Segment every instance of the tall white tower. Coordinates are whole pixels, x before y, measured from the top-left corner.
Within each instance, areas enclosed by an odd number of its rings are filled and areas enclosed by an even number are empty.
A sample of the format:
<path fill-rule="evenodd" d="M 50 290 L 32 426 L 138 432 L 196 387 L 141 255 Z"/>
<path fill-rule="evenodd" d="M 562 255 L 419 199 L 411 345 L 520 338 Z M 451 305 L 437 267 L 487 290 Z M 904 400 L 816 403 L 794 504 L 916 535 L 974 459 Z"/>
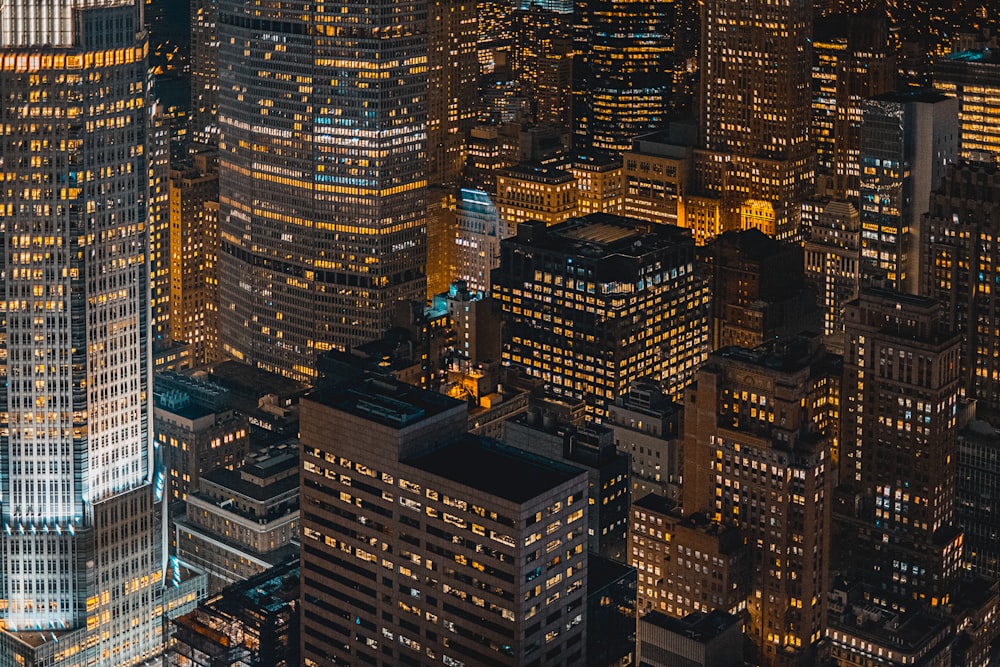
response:
<path fill-rule="evenodd" d="M 0 268 L 3 289 L 0 310 L 0 640 L 0 665 L 133 665 L 153 657 L 160 651 L 160 547 L 154 514 L 153 449 L 150 428 L 149 276 L 146 45 L 140 6 L 129 0 L 8 0 L 0 4 Z"/>

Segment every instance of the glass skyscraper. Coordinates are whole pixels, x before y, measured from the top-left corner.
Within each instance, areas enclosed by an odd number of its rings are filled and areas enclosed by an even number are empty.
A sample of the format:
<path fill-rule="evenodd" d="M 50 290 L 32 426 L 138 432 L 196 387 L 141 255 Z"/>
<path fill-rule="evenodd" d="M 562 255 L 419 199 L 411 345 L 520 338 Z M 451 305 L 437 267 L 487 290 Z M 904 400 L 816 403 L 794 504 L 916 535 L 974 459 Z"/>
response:
<path fill-rule="evenodd" d="M 154 513 L 154 454 L 149 421 L 150 379 L 147 127 L 147 44 L 139 5 L 127 0 L 48 2 L 14 0 L 0 5 L 0 272 L 4 292 L 0 312 L 0 584 L 0 665 L 134 665 L 155 657 L 161 648 L 160 549 Z"/>
<path fill-rule="evenodd" d="M 220 251 L 219 256 L 220 334 L 226 353 L 254 366 L 306 381 L 314 376 L 313 360 L 324 350 L 358 344 L 382 335 L 398 299 L 425 298 L 426 231 L 425 202 L 427 39 L 425 2 L 418 0 L 329 3 L 325 0 L 272 3 L 219 0 Z"/>

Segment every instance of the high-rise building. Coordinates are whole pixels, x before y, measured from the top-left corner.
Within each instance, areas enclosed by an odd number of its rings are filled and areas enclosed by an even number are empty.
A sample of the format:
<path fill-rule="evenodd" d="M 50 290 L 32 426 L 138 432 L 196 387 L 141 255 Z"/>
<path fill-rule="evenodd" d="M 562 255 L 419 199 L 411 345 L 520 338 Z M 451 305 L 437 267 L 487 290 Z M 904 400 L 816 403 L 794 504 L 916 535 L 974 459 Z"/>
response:
<path fill-rule="evenodd" d="M 585 664 L 588 484 L 581 470 L 466 433 L 466 403 L 404 385 L 373 380 L 316 392 L 302 401 L 302 658 L 306 667 L 327 667 L 348 662 L 390 666 L 440 664 L 532 666 Z"/>
<path fill-rule="evenodd" d="M 622 161 L 610 155 L 596 151 L 579 151 L 574 154 L 572 161 L 565 169 L 575 177 L 577 186 L 577 194 L 576 201 L 577 215 L 582 216 L 592 213 L 607 213 L 620 215 L 622 206 L 623 180 Z"/>
<path fill-rule="evenodd" d="M 634 139 L 630 150 L 623 153 L 623 166 L 624 192 L 623 215 L 657 223 L 665 223 L 688 227 L 684 206 L 691 176 L 692 147 L 675 144 L 668 133 L 654 133 Z M 692 229 L 696 244 L 702 245 L 722 231 L 715 229 Z"/>
<path fill-rule="evenodd" d="M 457 214 L 456 267 L 455 274 L 458 280 L 464 281 L 470 290 L 489 293 L 491 284 L 491 271 L 499 266 L 500 248 L 500 241 L 513 233 L 513 227 L 505 222 L 488 194 L 483 191 L 463 188 L 460 192 Z"/>
<path fill-rule="evenodd" d="M 500 268 L 494 271 L 493 298 L 500 306 L 505 321 L 503 362 L 523 369 L 557 395 L 587 401 L 589 411 L 600 417 L 633 380 L 647 376 L 662 383 L 672 399 L 682 393 L 708 352 L 708 297 L 706 283 L 695 274 L 695 246 L 688 232 L 671 225 L 657 225 L 606 214 L 593 214 L 550 227 L 539 221 L 522 222 L 515 236 L 501 242 Z"/>
<path fill-rule="evenodd" d="M 1000 155 L 1000 54 L 996 48 L 952 53 L 937 60 L 934 65 L 933 78 L 934 88 L 945 94 L 959 98 L 960 156 L 968 160 L 977 150 L 993 154 L 996 161 Z"/>
<path fill-rule="evenodd" d="M 170 502 L 186 500 L 188 493 L 197 491 L 201 474 L 221 467 L 232 468 L 241 464 L 248 450 L 249 426 L 247 416 L 234 409 L 229 391 L 215 383 L 168 371 L 156 377 L 154 388 L 154 429 L 164 468 L 164 494 Z"/>
<path fill-rule="evenodd" d="M 427 0 L 428 37 L 427 112 L 427 178 L 431 185 L 447 184 L 456 185 L 459 181 L 465 162 L 465 143 L 476 117 L 477 84 L 480 71 L 477 50 L 478 30 L 477 3 L 459 0 Z"/>
<path fill-rule="evenodd" d="M 149 175 L 149 206 L 151 334 L 154 356 L 170 347 L 172 343 L 169 321 L 170 311 L 170 240 L 169 236 L 170 180 L 170 129 L 162 104 L 156 103 L 151 108 L 148 138 Z"/>
<path fill-rule="evenodd" d="M 816 190 L 820 195 L 853 201 L 858 197 L 860 133 L 864 100 L 893 90 L 895 83 L 894 49 L 890 46 L 888 26 L 884 12 L 868 11 L 853 12 L 827 16 L 817 20 L 814 26 L 813 53 L 813 114 L 812 137 L 817 157 Z"/>
<path fill-rule="evenodd" d="M 957 159 L 959 136 L 957 118 L 959 101 L 931 91 L 886 93 L 865 102 L 860 149 L 860 200 L 862 273 L 884 282 L 886 286 L 908 293 L 917 293 L 917 281 L 924 267 L 920 263 L 920 216 L 926 210 L 931 192 L 940 185 L 948 165 Z"/>
<path fill-rule="evenodd" d="M 816 221 L 811 226 L 809 239 L 804 242 L 804 268 L 806 281 L 811 285 L 822 316 L 824 343 L 831 351 L 842 353 L 844 346 L 844 312 L 847 303 L 857 297 L 860 286 L 860 218 L 856 208 L 852 204 L 842 201 L 831 201 L 824 206 Z"/>
<path fill-rule="evenodd" d="M 576 105 L 574 122 L 577 145 L 582 148 L 594 148 L 616 152 L 628 150 L 637 136 L 663 129 L 675 112 L 689 106 L 691 99 L 687 59 L 695 56 L 697 13 L 693 3 L 683 0 L 602 0 L 598 2 L 581 3 L 583 30 L 581 40 L 585 47 L 579 59 L 579 71 L 574 74 Z"/>
<path fill-rule="evenodd" d="M 994 162 L 984 163 L 964 163 L 950 167 L 942 185 L 930 196 L 929 209 L 922 220 L 924 264 L 927 268 L 922 277 L 921 293 L 934 298 L 944 305 L 942 312 L 948 327 L 961 335 L 961 387 L 967 397 L 975 399 L 981 414 L 989 413 L 994 422 L 1000 414 L 1000 333 L 996 324 L 1000 319 L 1000 310 L 993 295 L 1000 287 L 1000 209 L 996 206 L 1000 198 L 1000 174 Z"/>
<path fill-rule="evenodd" d="M 812 294 L 804 283 L 803 252 L 800 246 L 778 241 L 755 229 L 724 233 L 699 250 L 700 267 L 709 283 L 711 296 L 711 344 L 713 350 L 731 345 L 753 348 L 780 336 L 793 335 L 812 328 L 817 315 Z"/>
<path fill-rule="evenodd" d="M 588 521 L 588 548 L 590 553 L 619 562 L 627 562 L 627 540 L 631 499 L 630 463 L 628 455 L 616 448 L 614 431 L 605 425 L 595 424 L 582 424 L 576 427 L 560 423 L 555 419 L 544 419 L 535 408 L 504 422 L 502 440 L 511 446 L 586 470 L 588 479 L 588 498 L 592 499 Z"/>
<path fill-rule="evenodd" d="M 315 379 L 314 361 L 321 351 L 376 339 L 387 327 L 398 300 L 425 299 L 427 8 L 424 0 L 328 5 L 297 2 L 258 8 L 233 0 L 219 2 L 220 253 L 219 268 L 220 332 L 225 352 L 243 362 L 297 379 Z"/>
<path fill-rule="evenodd" d="M 751 579 L 747 600 L 748 620 L 746 632 L 762 665 L 816 665 L 817 644 L 826 626 L 833 474 L 832 465 L 837 436 L 841 369 L 837 358 L 823 352 L 816 339 L 794 338 L 771 342 L 754 350 L 732 347 L 713 353 L 698 373 L 695 388 L 685 401 L 685 427 L 683 505 L 685 514 L 706 510 L 718 522 L 739 527 L 751 548 Z"/>
<path fill-rule="evenodd" d="M 572 82 L 573 46 L 570 16 L 563 12 L 544 9 L 541 3 L 530 2 L 513 13 L 514 37 L 510 66 L 512 78 L 518 83 L 520 95 L 527 100 L 529 108 L 528 119 L 533 123 L 558 127 L 569 130 L 572 122 Z"/>
<path fill-rule="evenodd" d="M 218 0 L 190 0 L 190 85 L 191 97 L 188 115 L 188 134 L 193 141 L 204 144 L 215 144 L 218 140 L 217 114 L 219 91 L 218 66 L 219 49 L 218 22 Z"/>
<path fill-rule="evenodd" d="M 164 665 L 171 667 L 242 667 L 246 665 L 267 665 L 271 667 L 296 667 L 301 664 L 299 657 L 300 614 L 298 604 L 300 574 L 297 559 L 290 559 L 271 569 L 229 588 L 199 605 L 195 610 L 171 620 L 174 632 L 174 640 L 166 653 Z"/>
<path fill-rule="evenodd" d="M 703 150 L 695 158 L 711 164 L 713 173 L 705 187 L 722 192 L 724 217 L 744 229 L 755 227 L 782 240 L 799 237 L 799 202 L 813 194 L 814 160 L 810 143 L 811 105 L 811 71 L 812 3 L 808 0 L 796 0 L 780 4 L 758 0 L 708 0 L 702 4 L 702 26 L 700 80 L 700 137 Z"/>
<path fill-rule="evenodd" d="M 170 309 L 169 326 L 172 339 L 190 344 L 196 365 L 209 361 L 206 352 L 210 340 L 217 342 L 216 317 L 217 310 L 212 303 L 218 278 L 215 273 L 217 250 L 213 240 L 217 239 L 218 185 L 218 174 L 208 155 L 197 155 L 192 164 L 171 169 L 169 186 L 170 202 L 169 246 L 170 250 Z"/>
<path fill-rule="evenodd" d="M 175 519 L 173 532 L 178 557 L 208 573 L 208 593 L 214 594 L 229 585 L 261 573 L 298 554 L 299 485 L 298 480 L 299 456 L 294 442 L 255 452 L 235 468 L 220 467 L 205 473 L 186 496 L 185 515 Z"/>
<path fill-rule="evenodd" d="M 563 222 L 577 214 L 577 185 L 571 172 L 553 167 L 530 163 L 522 163 L 497 173 L 497 184 L 496 205 L 502 219 L 512 234 L 516 231 L 518 225 L 527 220 L 539 220 L 551 225 Z"/>
<path fill-rule="evenodd" d="M 457 199 L 458 193 L 455 188 L 448 186 L 432 186 L 427 189 L 428 212 L 427 217 L 427 276 L 426 287 L 428 299 L 446 290 L 455 277 L 457 254 Z"/>
<path fill-rule="evenodd" d="M 958 433 L 960 337 L 942 323 L 941 305 L 931 299 L 881 290 L 863 290 L 859 298 L 848 305 L 846 316 L 845 384 L 840 461 L 840 483 L 855 490 L 858 500 L 842 522 L 854 530 L 842 542 L 853 547 L 855 576 L 873 586 L 872 602 L 902 610 L 947 604 L 961 566 L 963 533 L 954 522 L 956 445 Z"/>
<path fill-rule="evenodd" d="M 609 410 L 609 423 L 614 430 L 616 443 L 620 451 L 631 457 L 632 496 L 635 500 L 651 494 L 674 500 L 678 499 L 682 474 L 680 444 L 683 410 L 679 404 L 669 400 L 656 383 L 644 380 L 636 380 L 629 385 L 625 394 L 617 398 Z"/>
<path fill-rule="evenodd" d="M 733 524 L 722 524 L 704 513 L 682 514 L 676 503 L 660 496 L 649 494 L 632 503 L 629 533 L 629 561 L 638 571 L 637 609 L 640 615 L 657 611 L 679 619 L 696 611 L 707 612 L 717 609 L 740 615 L 746 608 L 752 562 L 746 536 Z"/>
<path fill-rule="evenodd" d="M 45 6 L 18 0 L 0 6 L 0 199 L 2 310 L 0 325 L 0 509 L 0 663 L 7 665 L 141 664 L 157 657 L 161 649 L 162 543 L 154 506 L 157 502 L 151 408 L 152 395 L 149 284 L 149 200 L 147 48 L 141 5 L 128 1 L 59 3 Z"/>

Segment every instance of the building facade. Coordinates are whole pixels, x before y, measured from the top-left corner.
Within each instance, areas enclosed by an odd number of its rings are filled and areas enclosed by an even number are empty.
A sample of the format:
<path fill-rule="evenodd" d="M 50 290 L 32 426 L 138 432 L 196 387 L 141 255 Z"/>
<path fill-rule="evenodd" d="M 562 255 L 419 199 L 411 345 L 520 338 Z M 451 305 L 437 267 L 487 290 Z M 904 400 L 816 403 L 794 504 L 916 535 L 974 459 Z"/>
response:
<path fill-rule="evenodd" d="M 996 414 L 1000 409 L 1000 347 L 1000 333 L 995 324 L 1000 315 L 992 295 L 1000 284 L 1000 175 L 994 163 L 966 163 L 951 166 L 943 183 L 930 197 L 929 209 L 921 220 L 925 271 L 921 293 L 934 298 L 944 305 L 943 314 L 950 327 L 961 334 L 961 386 L 966 396 L 976 399 L 980 412 Z"/>
<path fill-rule="evenodd" d="M 387 3 L 375 12 L 365 2 L 336 5 L 285 4 L 258 11 L 238 1 L 219 2 L 220 254 L 219 271 L 220 329 L 225 353 L 246 363 L 300 380 L 316 378 L 314 359 L 324 350 L 355 345 L 378 337 L 387 327 L 397 300 L 425 299 L 425 209 L 427 45 L 425 2 Z"/>
<path fill-rule="evenodd" d="M 579 665 L 585 663 L 587 476 L 581 471 L 468 434 L 465 403 L 403 385 L 371 381 L 315 393 L 302 401 L 302 648 L 303 664 L 310 667 L 361 661 L 385 666 L 434 664 L 459 665 Z"/>
<path fill-rule="evenodd" d="M 804 244 L 804 270 L 806 279 L 812 287 L 821 314 L 824 342 L 831 351 L 842 353 L 844 346 L 844 311 L 848 302 L 856 298 L 860 285 L 860 218 L 857 210 L 852 204 L 842 201 L 834 201 L 826 204 L 810 229 L 810 237 Z"/>
<path fill-rule="evenodd" d="M 143 664 L 161 652 L 162 547 L 155 511 L 155 458 L 151 429 L 151 365 L 148 207 L 150 166 L 148 162 L 147 45 L 140 5 L 125 1 L 102 3 L 68 2 L 37 12 L 34 2 L 9 2 L 0 9 L 0 197 L 2 312 L 0 323 L 0 513 L 0 629 L 0 663 L 7 665 Z"/>
<path fill-rule="evenodd" d="M 857 527 L 850 542 L 858 548 L 852 559 L 859 579 L 870 583 L 874 590 L 872 601 L 901 611 L 948 603 L 961 568 L 963 533 L 954 521 L 956 446 L 959 430 L 958 415 L 960 358 L 959 337 L 942 322 L 941 305 L 931 299 L 878 290 L 866 290 L 847 307 L 844 376 L 853 389 L 844 393 L 840 467 L 840 482 L 858 493 L 855 512 L 844 521 Z"/>
<path fill-rule="evenodd" d="M 636 379 L 648 376 L 662 382 L 669 397 L 677 397 L 692 379 L 696 369 L 707 353 L 708 334 L 707 287 L 694 271 L 694 243 L 687 232 L 671 225 L 657 225 L 606 214 L 594 214 L 548 228 L 540 221 L 521 223 L 516 236 L 502 242 L 500 268 L 494 272 L 493 300 L 499 304 L 504 321 L 503 361 L 542 381 L 555 395 L 587 401 L 589 411 L 599 418 L 607 415 L 608 406 Z"/>
<path fill-rule="evenodd" d="M 685 513 L 705 511 L 717 522 L 737 527 L 747 540 L 751 555 L 746 634 L 754 648 L 753 660 L 770 665 L 816 665 L 819 642 L 826 630 L 834 456 L 838 439 L 841 369 L 837 359 L 824 352 L 815 338 L 790 338 L 753 349 L 730 347 L 714 352 L 697 373 L 696 388 L 685 400 L 685 425 L 683 505 Z"/>
<path fill-rule="evenodd" d="M 924 268 L 920 264 L 920 216 L 926 210 L 931 192 L 940 185 L 948 165 L 956 160 L 959 146 L 958 101 L 935 92 L 904 92 L 881 95 L 865 102 L 861 137 L 860 214 L 862 226 L 861 245 L 864 273 L 894 289 L 912 294 L 917 292 L 917 281 Z"/>
<path fill-rule="evenodd" d="M 807 0 L 796 0 L 780 5 L 760 0 L 711 0 L 701 5 L 700 98 L 700 140 L 703 151 L 696 159 L 706 163 L 707 189 L 722 192 L 724 217 L 732 228 L 755 228 L 780 239 L 796 239 L 799 234 L 799 203 L 813 194 L 814 161 L 810 144 L 811 104 L 811 71 L 812 3 Z"/>
<path fill-rule="evenodd" d="M 977 153 L 986 153 L 994 156 L 994 161 L 1000 153 L 1000 81 L 1000 57 L 995 49 L 959 51 L 938 59 L 933 66 L 933 85 L 936 90 L 959 99 L 960 155 L 967 160 Z"/>

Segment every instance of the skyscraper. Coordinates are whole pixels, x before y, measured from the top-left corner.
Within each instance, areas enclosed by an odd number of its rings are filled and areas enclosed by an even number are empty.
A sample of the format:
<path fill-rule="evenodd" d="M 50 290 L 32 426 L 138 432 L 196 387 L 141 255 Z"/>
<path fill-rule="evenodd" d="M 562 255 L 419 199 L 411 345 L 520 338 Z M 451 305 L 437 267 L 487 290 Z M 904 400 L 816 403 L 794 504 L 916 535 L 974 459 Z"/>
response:
<path fill-rule="evenodd" d="M 995 424 L 1000 410 L 1000 332 L 996 324 L 1000 319 L 1000 306 L 991 294 L 1000 287 L 1000 209 L 996 206 L 1000 198 L 1000 174 L 994 162 L 984 163 L 965 163 L 951 166 L 941 187 L 931 195 L 928 212 L 922 217 L 924 263 L 927 269 L 922 277 L 921 293 L 942 302 L 946 323 L 962 337 L 961 359 L 962 365 L 961 384 L 966 396 L 977 400 L 977 413 L 986 414 Z"/>
<path fill-rule="evenodd" d="M 917 276 L 921 275 L 919 242 L 920 216 L 927 208 L 931 193 L 942 181 L 948 165 L 956 160 L 959 142 L 958 101 L 935 92 L 918 92 L 886 93 L 865 102 L 860 147 L 860 200 L 862 273 L 886 280 L 886 285 L 903 292 L 916 293 Z"/>
<path fill-rule="evenodd" d="M 746 632 L 755 649 L 757 664 L 784 666 L 817 664 L 817 645 L 827 624 L 827 596 L 832 480 L 831 460 L 836 444 L 841 371 L 838 359 L 821 351 L 818 337 L 782 339 L 754 349 L 730 347 L 714 352 L 698 371 L 693 390 L 685 395 L 683 513 L 707 511 L 718 522 L 735 525 L 743 532 L 751 551 L 751 583 L 747 600 L 748 620 Z"/>
<path fill-rule="evenodd" d="M 3 241 L 0 269 L 4 292 L 0 320 L 0 562 L 0 664 L 138 664 L 157 655 L 161 645 L 160 596 L 161 564 L 154 509 L 154 452 L 150 429 L 149 234 L 147 223 L 150 172 L 147 162 L 147 46 L 140 5 L 125 0 L 99 3 L 81 2 L 44 5 L 16 0 L 0 7 L 0 228 Z"/>
<path fill-rule="evenodd" d="M 958 433 L 960 337 L 942 323 L 942 307 L 931 299 L 880 290 L 865 291 L 847 307 L 844 369 L 845 387 L 841 438 L 840 483 L 856 490 L 855 515 L 839 522 L 856 532 L 856 539 L 841 540 L 858 551 L 850 560 L 861 580 L 871 583 L 873 602 L 903 610 L 921 606 L 946 604 L 960 570 L 963 538 L 962 530 L 954 524 L 956 442 Z"/>
<path fill-rule="evenodd" d="M 500 267 L 493 273 L 493 299 L 499 303 L 505 323 L 502 357 L 505 363 L 523 369 L 527 375 L 542 380 L 550 391 L 567 399 L 586 400 L 588 412 L 602 417 L 633 380 L 646 376 L 662 383 L 669 397 L 677 397 L 692 380 L 699 364 L 705 359 L 708 343 L 708 286 L 695 272 L 695 245 L 689 233 L 672 225 L 659 225 L 608 214 L 593 214 L 548 227 L 538 220 L 520 223 L 516 236 L 501 241 Z"/>
<path fill-rule="evenodd" d="M 251 365 L 298 379 L 315 378 L 314 360 L 323 350 L 358 344 L 379 336 L 388 325 L 397 300 L 425 298 L 426 79 L 427 75 L 426 4 L 421 0 L 399 2 L 318 4 L 299 1 L 258 7 L 231 0 L 219 3 L 220 250 L 219 259 L 220 332 L 226 353 Z"/>
<path fill-rule="evenodd" d="M 696 38 L 697 12 L 687 0 L 658 0 L 654 2 L 630 0 L 602 0 L 598 2 L 581 3 L 584 32 L 582 38 L 586 45 L 575 74 L 577 102 L 574 121 L 576 137 L 581 147 L 618 151 L 628 150 L 635 137 L 665 128 L 674 106 L 685 106 L 684 85 L 686 78 L 685 59 L 694 56 Z"/>
<path fill-rule="evenodd" d="M 343 664 L 412 665 L 575 666 L 585 664 L 588 495 L 584 471 L 468 433 L 466 403 L 398 383 L 371 380 L 313 393 L 302 401 L 302 658 L 306 667 L 330 667 Z"/>
<path fill-rule="evenodd" d="M 218 0 L 191 0 L 190 7 L 191 32 L 190 47 L 191 96 L 188 126 L 189 135 L 198 143 L 215 143 L 218 138 L 217 116 L 218 98 L 218 64 L 219 44 L 217 27 L 218 13 Z"/>
<path fill-rule="evenodd" d="M 811 57 L 812 1 L 795 0 L 785 3 L 737 0 L 707 0 L 702 6 L 700 130 L 704 151 L 700 160 L 714 164 L 713 183 L 705 184 L 709 190 L 722 192 L 725 216 L 739 220 L 742 228 L 756 227 L 780 240 L 799 236 L 799 201 L 812 194 L 813 166 L 809 139 L 811 118 Z"/>

